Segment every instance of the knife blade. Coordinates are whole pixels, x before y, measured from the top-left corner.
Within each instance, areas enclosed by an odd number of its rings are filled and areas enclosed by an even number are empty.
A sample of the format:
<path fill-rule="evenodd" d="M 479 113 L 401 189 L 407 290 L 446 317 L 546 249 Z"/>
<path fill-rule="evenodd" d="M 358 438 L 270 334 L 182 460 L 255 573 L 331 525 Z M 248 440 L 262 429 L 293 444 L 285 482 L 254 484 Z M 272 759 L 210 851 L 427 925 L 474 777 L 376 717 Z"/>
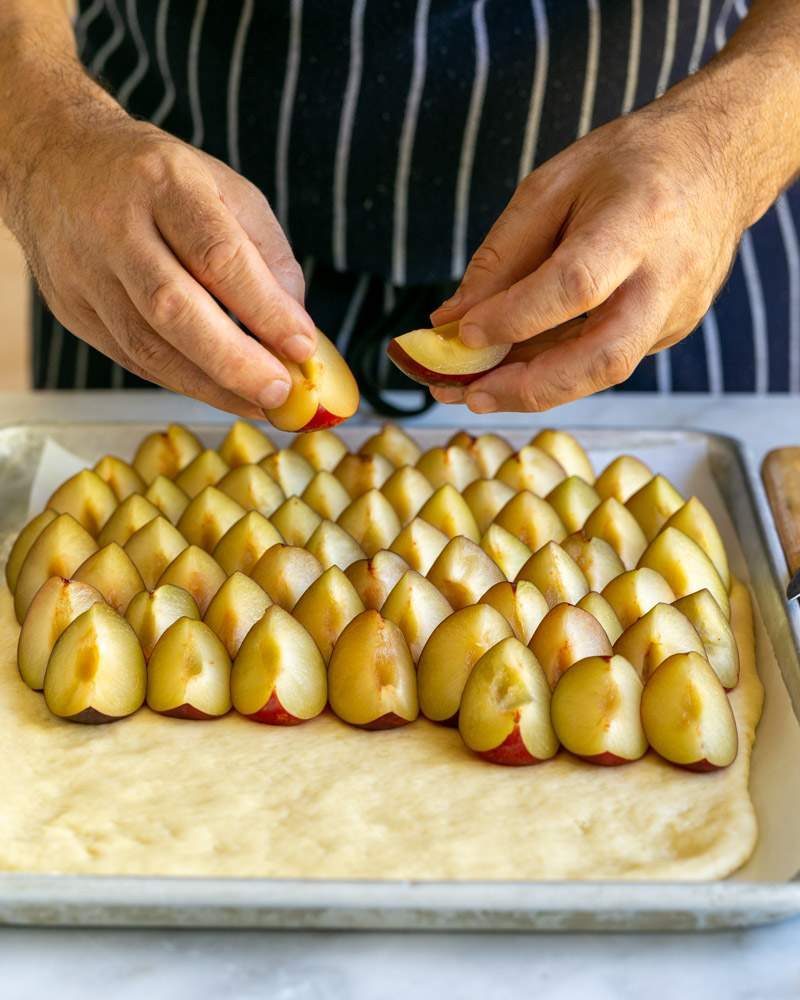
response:
<path fill-rule="evenodd" d="M 762 463 L 762 477 L 788 567 L 790 579 L 787 589 L 787 599 L 791 601 L 800 598 L 800 447 L 783 447 L 769 452 Z"/>

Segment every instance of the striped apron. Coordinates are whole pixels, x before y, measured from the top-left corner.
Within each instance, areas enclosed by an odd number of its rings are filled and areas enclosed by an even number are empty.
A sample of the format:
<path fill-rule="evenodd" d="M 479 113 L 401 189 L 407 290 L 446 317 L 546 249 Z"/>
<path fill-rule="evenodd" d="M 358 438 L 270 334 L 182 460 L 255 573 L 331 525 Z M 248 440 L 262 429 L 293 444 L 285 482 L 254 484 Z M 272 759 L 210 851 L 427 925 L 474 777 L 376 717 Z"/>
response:
<path fill-rule="evenodd" d="M 381 407 L 384 388 L 402 384 L 383 356 L 388 337 L 428 322 L 428 314 L 446 296 L 522 176 L 593 128 L 648 102 L 711 58 L 747 13 L 747 0 L 228 0 L 82 0 L 75 28 L 84 61 L 133 115 L 146 119 L 226 161 L 263 189 L 284 226 L 307 277 L 309 310 L 318 325 L 338 341 L 372 403 Z M 697 331 L 679 345 L 645 360 L 621 390 L 800 392 L 800 187 L 783 194 L 768 214 L 745 235 L 728 283 Z M 66 332 L 39 303 L 35 311 L 34 383 L 40 387 L 134 386 L 143 384 Z"/>

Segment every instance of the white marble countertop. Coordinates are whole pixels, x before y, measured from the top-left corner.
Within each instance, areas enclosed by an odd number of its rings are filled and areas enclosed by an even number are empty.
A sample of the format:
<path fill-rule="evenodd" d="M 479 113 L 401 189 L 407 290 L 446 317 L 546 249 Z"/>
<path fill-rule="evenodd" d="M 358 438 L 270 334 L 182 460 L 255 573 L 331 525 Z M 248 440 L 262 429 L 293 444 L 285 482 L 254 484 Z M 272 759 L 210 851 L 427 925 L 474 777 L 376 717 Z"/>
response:
<path fill-rule="evenodd" d="M 800 992 L 800 918 L 771 927 L 731 933 L 657 935 L 368 934 L 356 933 L 69 930 L 7 928 L 0 931 L 1 996 L 21 1000 L 55 996 L 60 1000 L 76 1000 L 97 994 L 116 998 L 215 998 L 287 1000 L 380 1000 L 397 997 L 510 1000 L 534 995 L 542 1000 L 626 1000 L 640 997 L 697 1000 L 713 997 L 794 1000 Z M 800 442 L 800 400 L 788 398 L 620 395 L 585 400 L 546 415 L 503 415 L 481 419 L 481 425 L 579 425 L 676 426 L 715 431 L 742 438 L 758 459 L 769 447 Z M 71 420 L 209 420 L 229 417 L 181 398 L 137 392 L 118 393 L 0 394 L 0 422 Z M 472 425 L 477 421 L 461 408 L 438 408 L 414 423 Z"/>

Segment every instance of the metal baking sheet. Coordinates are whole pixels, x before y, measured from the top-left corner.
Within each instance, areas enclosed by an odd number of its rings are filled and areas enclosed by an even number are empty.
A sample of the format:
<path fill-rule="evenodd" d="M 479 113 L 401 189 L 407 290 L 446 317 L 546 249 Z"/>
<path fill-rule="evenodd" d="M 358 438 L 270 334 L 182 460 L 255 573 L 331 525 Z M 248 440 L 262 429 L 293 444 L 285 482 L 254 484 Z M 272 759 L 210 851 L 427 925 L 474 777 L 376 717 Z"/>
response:
<path fill-rule="evenodd" d="M 553 931 L 722 929 L 770 923 L 800 913 L 800 883 L 797 876 L 770 880 L 737 877 L 715 882 L 412 882 L 33 875 L 0 873 L 0 923 L 34 925 L 150 926 Z M 614 428 L 570 428 L 591 452 L 664 450 L 665 454 L 701 449 L 737 533 L 750 581 L 789 697 L 795 721 L 800 720 L 800 609 L 788 609 L 784 598 L 785 566 L 756 470 L 742 446 L 733 439 L 700 432 Z M 47 438 L 91 462 L 108 451 L 129 457 L 143 435 L 161 426 L 157 424 L 34 424 L 0 427 L 0 545 L 4 555 L 26 516 L 32 479 Z M 415 428 L 413 434 L 423 447 L 442 442 L 451 432 L 444 428 Z M 351 447 L 373 432 L 376 425 L 363 422 L 339 431 Z M 192 427 L 212 447 L 220 441 L 225 427 L 213 424 Z M 531 435 L 518 428 L 499 432 L 519 446 Z M 286 436 L 269 431 L 277 441 Z"/>

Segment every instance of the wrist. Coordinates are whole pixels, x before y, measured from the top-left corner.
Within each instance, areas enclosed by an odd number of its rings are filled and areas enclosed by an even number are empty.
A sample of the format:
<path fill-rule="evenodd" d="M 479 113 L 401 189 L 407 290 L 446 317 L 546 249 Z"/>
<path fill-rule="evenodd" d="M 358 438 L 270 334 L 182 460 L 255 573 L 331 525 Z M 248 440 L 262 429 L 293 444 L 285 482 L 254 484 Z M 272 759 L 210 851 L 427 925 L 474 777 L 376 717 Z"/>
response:
<path fill-rule="evenodd" d="M 800 61 L 795 53 L 784 53 L 771 49 L 768 55 L 744 45 L 726 51 L 693 77 L 687 79 L 667 93 L 661 100 L 694 121 L 695 134 L 700 138 L 709 168 L 719 179 L 722 193 L 741 233 L 753 225 L 797 175 L 800 168 L 800 131 L 796 126 L 795 110 L 800 104 Z"/>

